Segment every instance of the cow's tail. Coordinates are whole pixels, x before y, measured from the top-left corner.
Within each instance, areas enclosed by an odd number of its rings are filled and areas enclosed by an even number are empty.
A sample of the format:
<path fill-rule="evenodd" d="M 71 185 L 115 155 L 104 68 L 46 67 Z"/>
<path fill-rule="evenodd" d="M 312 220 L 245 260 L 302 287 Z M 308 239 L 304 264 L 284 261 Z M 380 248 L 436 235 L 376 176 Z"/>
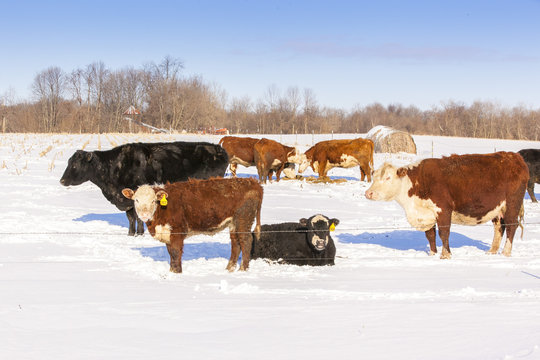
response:
<path fill-rule="evenodd" d="M 522 202 L 518 217 L 518 225 L 521 229 L 521 239 L 523 239 L 524 225 L 523 227 L 524 217 L 524 207 L 523 202 Z"/>

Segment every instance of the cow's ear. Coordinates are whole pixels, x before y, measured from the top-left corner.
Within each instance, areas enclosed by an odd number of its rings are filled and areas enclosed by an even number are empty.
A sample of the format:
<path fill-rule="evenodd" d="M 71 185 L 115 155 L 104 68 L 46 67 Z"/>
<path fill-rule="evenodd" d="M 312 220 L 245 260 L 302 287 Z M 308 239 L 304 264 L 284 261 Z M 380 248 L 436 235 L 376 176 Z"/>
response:
<path fill-rule="evenodd" d="M 92 153 L 94 152 L 87 152 L 86 155 L 86 159 L 89 163 L 92 159 L 94 154 Z"/>
<path fill-rule="evenodd" d="M 406 175 L 407 173 L 407 169 L 404 167 L 400 167 L 402 168 L 397 169 L 396 173 L 398 177 L 402 177 Z"/>
<path fill-rule="evenodd" d="M 336 218 L 334 218 L 330 220 L 330 223 L 333 223 L 335 227 L 336 226 L 338 225 L 340 221 Z"/>
<path fill-rule="evenodd" d="M 162 189 L 160 189 L 156 191 L 156 195 L 158 199 L 164 198 L 162 197 L 164 196 L 167 200 L 168 196 L 168 195 L 166 191 Z"/>
<path fill-rule="evenodd" d="M 301 218 L 299 222 L 302 226 L 307 226 L 308 222 L 308 219 L 304 218 Z"/>
<path fill-rule="evenodd" d="M 131 199 L 133 198 L 134 192 L 133 190 L 128 188 L 124 188 L 122 191 L 122 193 L 126 198 Z"/>

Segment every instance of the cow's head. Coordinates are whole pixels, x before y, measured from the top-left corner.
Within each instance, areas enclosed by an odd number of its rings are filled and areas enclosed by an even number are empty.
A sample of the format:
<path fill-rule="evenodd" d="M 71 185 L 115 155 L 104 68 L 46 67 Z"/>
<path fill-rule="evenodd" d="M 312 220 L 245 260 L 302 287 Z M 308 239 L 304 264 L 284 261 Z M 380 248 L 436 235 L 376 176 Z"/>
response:
<path fill-rule="evenodd" d="M 133 200 L 135 209 L 138 216 L 142 221 L 146 222 L 153 219 L 156 210 L 159 202 L 163 197 L 167 198 L 168 196 L 164 189 L 158 188 L 154 188 L 149 185 L 142 185 L 134 192 L 132 189 L 126 188 L 122 190 L 122 194 L 127 198 Z"/>
<path fill-rule="evenodd" d="M 335 226 L 339 224 L 339 220 L 335 218 L 331 219 L 321 214 L 317 214 L 307 219 L 305 218 L 300 219 L 300 224 L 307 228 L 307 237 L 309 246 L 315 250 L 320 252 L 325 250 L 330 240 L 330 228 Z"/>
<path fill-rule="evenodd" d="M 403 167 L 398 168 L 388 163 L 386 163 L 373 173 L 373 184 L 366 190 L 365 194 L 366 198 L 373 200 L 388 201 L 395 200 L 401 192 L 402 183 L 403 177 L 407 174 L 407 169 Z"/>
<path fill-rule="evenodd" d="M 79 185 L 89 180 L 90 180 L 92 174 L 99 165 L 94 163 L 95 157 L 94 152 L 88 152 L 81 150 L 77 150 L 71 157 L 68 161 L 68 164 L 60 180 L 60 183 L 65 186 L 75 185 Z"/>
<path fill-rule="evenodd" d="M 298 171 L 299 173 L 303 173 L 311 164 L 312 158 L 312 154 L 313 150 L 311 149 L 309 149 L 309 150 L 302 154 L 302 160 L 300 164 L 299 162 L 299 167 Z"/>
<path fill-rule="evenodd" d="M 300 164 L 301 164 L 306 161 L 306 156 L 297 148 L 295 148 L 288 153 L 287 154 L 287 162 L 291 163 Z"/>

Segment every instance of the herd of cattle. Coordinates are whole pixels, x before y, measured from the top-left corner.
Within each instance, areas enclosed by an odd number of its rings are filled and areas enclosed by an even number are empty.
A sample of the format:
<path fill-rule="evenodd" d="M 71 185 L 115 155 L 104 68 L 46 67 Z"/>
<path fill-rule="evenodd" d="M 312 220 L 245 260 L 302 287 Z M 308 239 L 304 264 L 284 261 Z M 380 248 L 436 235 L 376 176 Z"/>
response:
<path fill-rule="evenodd" d="M 287 146 L 273 140 L 226 136 L 217 144 L 202 142 L 134 143 L 119 146 L 107 151 L 76 151 L 69 160 L 60 182 L 63 186 L 78 185 L 89 180 L 99 187 L 106 199 L 126 213 L 129 223 L 128 235 L 143 234 L 145 222 L 152 237 L 166 244 L 170 257 L 170 271 L 180 273 L 184 239 L 195 234 L 214 234 L 229 227 L 232 253 L 226 269 L 234 272 L 241 252 L 242 260 L 239 270 L 247 270 L 250 259 L 263 258 L 280 263 L 303 265 L 334 265 L 336 249 L 330 233 L 340 221 L 320 214 L 295 222 L 261 225 L 260 216 L 263 194 L 263 184 L 275 174 L 277 180 L 297 163 L 300 174 L 310 166 L 320 179 L 327 179 L 327 172 L 334 167 L 360 167 L 361 181 L 373 182 L 365 193 L 366 199 L 386 201 L 396 200 L 404 209 L 409 223 L 418 230 L 424 231 L 430 246 L 430 254 L 436 254 L 436 227 L 443 244 L 441 258 L 451 258 L 448 239 L 451 224 L 475 225 L 492 220 L 494 227 L 494 237 L 489 253 L 497 253 L 505 230 L 506 240 L 502 254 L 510 257 L 514 235 L 523 218 L 523 199 L 526 189 L 535 203 L 534 184 L 540 182 L 540 150 L 535 149 L 487 154 L 454 155 L 437 159 L 428 159 L 399 168 L 387 163 L 374 172 L 373 165 L 373 142 L 364 138 L 321 141 L 302 154 L 297 148 Z M 257 167 L 259 182 L 252 178 L 236 178 L 237 165 Z M 228 165 L 233 177 L 224 178 Z"/>

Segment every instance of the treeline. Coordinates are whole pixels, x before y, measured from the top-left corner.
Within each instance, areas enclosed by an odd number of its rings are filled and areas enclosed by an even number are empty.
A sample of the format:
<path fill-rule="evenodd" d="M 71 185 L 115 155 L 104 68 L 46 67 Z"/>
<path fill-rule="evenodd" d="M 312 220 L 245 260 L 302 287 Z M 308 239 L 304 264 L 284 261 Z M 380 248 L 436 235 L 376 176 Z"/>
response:
<path fill-rule="evenodd" d="M 540 140 L 540 109 L 533 110 L 523 107 L 505 108 L 490 102 L 476 102 L 470 105 L 451 101 L 429 110 L 421 110 L 414 106 L 405 107 L 399 104 L 384 106 L 377 103 L 347 111 L 319 105 L 313 90 L 291 87 L 282 92 L 276 86 L 270 86 L 263 97 L 255 101 L 248 97 L 228 99 L 226 92 L 217 85 L 210 84 L 199 76 L 183 76 L 183 62 L 174 58 L 166 57 L 159 63 L 148 63 L 139 68 L 109 69 L 101 62 L 96 62 L 68 73 L 57 67 L 47 68 L 36 75 L 32 84 L 32 101 L 16 102 L 7 95 L 0 96 L 0 115 L 2 132 L 89 132 L 127 132 L 130 128 L 123 113 L 131 104 L 143 113 L 134 117 L 138 120 L 161 129 L 192 132 L 202 131 L 212 128 L 228 128 L 231 133 L 364 133 L 377 125 L 386 125 L 415 134 L 492 138 Z"/>

